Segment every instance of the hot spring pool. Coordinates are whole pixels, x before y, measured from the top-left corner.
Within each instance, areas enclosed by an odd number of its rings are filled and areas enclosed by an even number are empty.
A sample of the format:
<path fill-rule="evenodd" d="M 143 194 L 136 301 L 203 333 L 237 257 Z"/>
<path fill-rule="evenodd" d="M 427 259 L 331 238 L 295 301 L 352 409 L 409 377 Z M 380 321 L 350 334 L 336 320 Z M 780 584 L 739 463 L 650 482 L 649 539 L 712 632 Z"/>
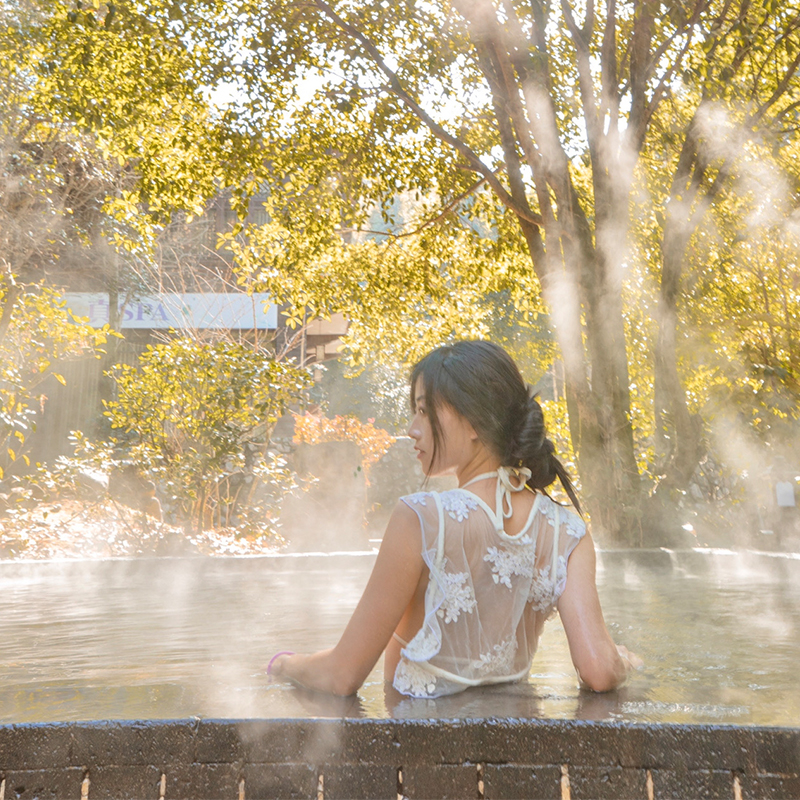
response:
<path fill-rule="evenodd" d="M 800 685 L 796 673 L 800 657 L 800 554 L 695 550 L 606 551 L 599 554 L 598 581 L 605 614 L 614 638 L 642 656 L 646 665 L 622 691 L 600 696 L 579 691 L 558 616 L 549 621 L 527 682 L 475 690 L 440 700 L 413 700 L 385 691 L 381 663 L 353 699 L 327 698 L 269 682 L 263 669 L 278 649 L 310 650 L 334 645 L 358 599 L 374 560 L 374 553 L 302 554 L 249 558 L 211 558 L 53 562 L 7 562 L 0 564 L 0 723 L 112 719 L 245 718 L 308 718 L 331 717 L 418 719 L 517 718 L 789 726 L 800 725 Z"/>

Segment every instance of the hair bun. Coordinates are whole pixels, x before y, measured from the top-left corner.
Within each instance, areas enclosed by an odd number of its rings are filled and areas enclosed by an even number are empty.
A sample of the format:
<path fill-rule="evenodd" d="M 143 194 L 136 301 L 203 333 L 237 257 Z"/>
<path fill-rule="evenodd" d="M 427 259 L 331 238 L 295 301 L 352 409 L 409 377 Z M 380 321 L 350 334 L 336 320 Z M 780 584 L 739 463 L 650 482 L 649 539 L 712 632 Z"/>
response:
<path fill-rule="evenodd" d="M 436 348 L 417 363 L 410 374 L 411 406 L 415 410 L 419 393 L 423 391 L 433 439 L 432 463 L 443 442 L 436 409 L 446 404 L 471 424 L 482 442 L 501 462 L 501 466 L 514 467 L 524 466 L 531 470 L 532 476 L 527 482 L 530 488 L 544 490 L 558 477 L 579 509 L 568 475 L 556 457 L 553 443 L 547 438 L 542 408 L 530 387 L 526 385 L 517 365 L 505 350 L 492 342 L 464 340 Z"/>
<path fill-rule="evenodd" d="M 546 436 L 543 412 L 535 394 L 528 394 L 518 413 L 518 427 L 516 433 L 512 435 L 510 445 L 512 463 L 522 462 L 526 464 L 542 456 L 542 449 L 547 441 Z"/>

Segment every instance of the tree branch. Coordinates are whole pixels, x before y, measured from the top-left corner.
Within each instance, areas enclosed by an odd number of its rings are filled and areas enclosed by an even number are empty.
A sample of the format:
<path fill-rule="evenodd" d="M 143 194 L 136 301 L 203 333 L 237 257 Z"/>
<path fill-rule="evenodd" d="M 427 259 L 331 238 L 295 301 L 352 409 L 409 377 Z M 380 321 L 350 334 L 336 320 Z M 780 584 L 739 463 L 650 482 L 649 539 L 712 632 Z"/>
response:
<path fill-rule="evenodd" d="M 426 221 L 421 225 L 411 231 L 396 233 L 388 231 L 382 231 L 367 229 L 343 229 L 338 233 L 364 233 L 385 236 L 397 239 L 415 236 L 440 221 L 453 211 L 460 203 L 480 189 L 487 181 L 485 176 L 464 192 L 459 195 L 444 207 L 441 210 L 436 216 Z M 505 163 L 496 170 L 496 173 L 505 170 Z"/>
<path fill-rule="evenodd" d="M 791 64 L 787 69 L 783 78 L 774 91 L 768 100 L 763 103 L 751 118 L 751 122 L 760 122 L 763 118 L 770 107 L 785 93 L 793 79 L 795 79 L 798 69 L 800 69 L 800 52 L 798 52 Z"/>
<path fill-rule="evenodd" d="M 482 161 L 478 155 L 462 141 L 448 132 L 427 114 L 419 104 L 403 86 L 396 73 L 388 67 L 374 43 L 360 31 L 341 17 L 323 0 L 313 0 L 314 4 L 338 27 L 362 45 L 380 71 L 388 78 L 390 88 L 402 101 L 431 131 L 435 136 L 458 151 L 477 172 L 483 175 L 502 203 L 522 218 L 536 225 L 541 225 L 541 219 L 527 213 L 524 208 L 519 208 L 509 193 L 496 177 L 492 169 Z"/>

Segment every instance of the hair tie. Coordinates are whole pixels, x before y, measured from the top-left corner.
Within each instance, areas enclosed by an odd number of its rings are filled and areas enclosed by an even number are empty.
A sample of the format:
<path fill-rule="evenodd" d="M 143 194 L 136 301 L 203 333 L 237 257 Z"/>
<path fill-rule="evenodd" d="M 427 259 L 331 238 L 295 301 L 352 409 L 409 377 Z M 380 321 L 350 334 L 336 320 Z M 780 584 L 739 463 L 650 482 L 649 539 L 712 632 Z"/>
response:
<path fill-rule="evenodd" d="M 272 674 L 272 668 L 275 661 L 281 656 L 285 655 L 287 656 L 296 654 L 294 651 L 279 651 L 272 657 L 268 664 L 267 669 L 267 674 L 268 676 Z"/>

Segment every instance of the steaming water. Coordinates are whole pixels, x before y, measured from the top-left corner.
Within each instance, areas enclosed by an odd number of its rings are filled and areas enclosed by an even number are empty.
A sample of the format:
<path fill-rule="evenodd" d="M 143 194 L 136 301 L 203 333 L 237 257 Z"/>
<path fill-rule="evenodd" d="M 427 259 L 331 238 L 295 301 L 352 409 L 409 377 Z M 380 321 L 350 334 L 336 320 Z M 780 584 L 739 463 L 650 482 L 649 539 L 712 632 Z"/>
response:
<path fill-rule="evenodd" d="M 800 658 L 800 555 L 709 550 L 673 551 L 601 552 L 598 580 L 606 618 L 616 640 L 643 656 L 647 665 L 624 690 L 601 696 L 579 692 L 558 616 L 548 622 L 528 682 L 469 691 L 459 696 L 432 701 L 407 699 L 385 689 L 380 663 L 355 698 L 339 699 L 302 692 L 284 684 L 271 684 L 263 672 L 270 655 L 279 649 L 308 650 L 334 645 L 360 595 L 374 560 L 374 553 L 267 557 L 243 559 L 176 559 L 90 562 L 0 563 L 0 722 L 23 722 L 115 718 L 388 716 L 401 717 L 532 717 L 791 725 L 800 725 L 800 683 L 795 675 Z"/>

